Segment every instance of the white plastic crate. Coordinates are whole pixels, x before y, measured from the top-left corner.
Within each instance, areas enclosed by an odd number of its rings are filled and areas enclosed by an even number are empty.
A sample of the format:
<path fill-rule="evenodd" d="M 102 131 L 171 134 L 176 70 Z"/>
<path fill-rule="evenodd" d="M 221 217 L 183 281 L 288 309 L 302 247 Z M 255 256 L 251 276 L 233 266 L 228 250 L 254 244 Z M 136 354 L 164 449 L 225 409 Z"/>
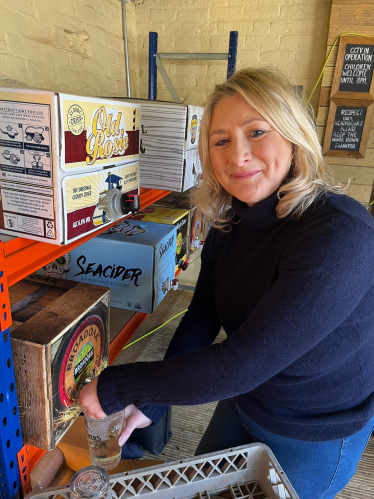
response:
<path fill-rule="evenodd" d="M 242 446 L 217 453 L 213 453 L 125 473 L 117 474 L 110 477 L 113 499 L 124 499 L 137 497 L 144 499 L 299 499 L 291 484 L 270 449 L 264 444 L 256 443 L 246 446 Z M 60 486 L 29 493 L 25 499 L 55 499 L 57 495 L 70 499 L 69 486 Z"/>

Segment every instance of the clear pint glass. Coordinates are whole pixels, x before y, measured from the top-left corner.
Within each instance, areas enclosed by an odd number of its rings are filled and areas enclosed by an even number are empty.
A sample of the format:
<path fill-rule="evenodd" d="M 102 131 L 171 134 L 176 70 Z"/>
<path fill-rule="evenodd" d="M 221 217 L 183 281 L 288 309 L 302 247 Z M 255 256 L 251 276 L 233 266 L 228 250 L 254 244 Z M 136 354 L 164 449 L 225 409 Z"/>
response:
<path fill-rule="evenodd" d="M 89 418 L 85 413 L 85 420 L 90 456 L 92 464 L 108 470 L 115 468 L 118 464 L 121 458 L 121 448 L 118 444 L 118 439 L 122 429 L 124 417 L 124 411 L 120 411 L 102 419 Z"/>

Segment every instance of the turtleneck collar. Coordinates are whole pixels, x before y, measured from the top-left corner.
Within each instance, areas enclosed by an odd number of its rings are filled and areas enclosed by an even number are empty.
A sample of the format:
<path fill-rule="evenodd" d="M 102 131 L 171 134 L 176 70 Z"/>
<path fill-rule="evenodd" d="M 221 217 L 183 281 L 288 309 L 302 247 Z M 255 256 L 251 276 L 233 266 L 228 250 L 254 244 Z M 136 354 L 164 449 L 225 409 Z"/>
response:
<path fill-rule="evenodd" d="M 276 224 L 281 221 L 276 214 L 276 207 L 279 201 L 277 194 L 277 190 L 275 192 L 259 203 L 251 207 L 234 197 L 232 200 L 232 207 L 235 213 L 243 223 L 253 228 L 265 228 Z"/>

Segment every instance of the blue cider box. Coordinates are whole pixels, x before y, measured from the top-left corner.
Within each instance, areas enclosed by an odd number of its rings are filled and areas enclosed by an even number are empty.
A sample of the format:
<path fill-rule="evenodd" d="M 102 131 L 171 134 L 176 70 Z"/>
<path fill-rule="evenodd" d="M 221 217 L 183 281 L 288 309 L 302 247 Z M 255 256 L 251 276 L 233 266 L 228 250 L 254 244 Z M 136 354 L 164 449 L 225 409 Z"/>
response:
<path fill-rule="evenodd" d="M 125 219 L 110 229 L 71 251 L 70 269 L 67 274 L 68 279 L 110 287 L 111 291 L 111 306 L 113 307 L 149 313 L 153 312 L 165 296 L 175 275 L 176 227 L 165 225 Z"/>

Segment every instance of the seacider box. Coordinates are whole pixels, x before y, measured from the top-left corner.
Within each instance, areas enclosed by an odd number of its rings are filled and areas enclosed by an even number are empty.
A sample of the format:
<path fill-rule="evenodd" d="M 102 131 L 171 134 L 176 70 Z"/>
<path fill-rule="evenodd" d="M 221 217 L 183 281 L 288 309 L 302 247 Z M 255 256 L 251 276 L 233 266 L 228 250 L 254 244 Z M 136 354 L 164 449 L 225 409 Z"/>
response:
<path fill-rule="evenodd" d="M 34 274 L 12 285 L 9 292 L 13 322 L 10 331 L 23 442 L 48 450 L 54 448 L 78 415 L 67 421 L 64 416 L 74 404 L 77 391 L 85 379 L 95 377 L 108 363 L 109 329 L 109 310 L 110 290 L 106 287 L 85 284 Z"/>
<path fill-rule="evenodd" d="M 111 306 L 113 307 L 149 313 L 153 312 L 165 296 L 175 275 L 176 227 L 126 219 L 102 234 L 74 249 L 70 253 L 70 268 L 66 275 L 68 279 L 104 286 L 111 288 Z"/>
<path fill-rule="evenodd" d="M 139 141 L 140 105 L 132 102 L 77 96 L 27 89 L 0 88 L 0 232 L 56 244 L 68 243 L 94 231 L 111 221 L 102 198 L 113 190 L 118 190 L 130 200 L 139 194 Z"/>

